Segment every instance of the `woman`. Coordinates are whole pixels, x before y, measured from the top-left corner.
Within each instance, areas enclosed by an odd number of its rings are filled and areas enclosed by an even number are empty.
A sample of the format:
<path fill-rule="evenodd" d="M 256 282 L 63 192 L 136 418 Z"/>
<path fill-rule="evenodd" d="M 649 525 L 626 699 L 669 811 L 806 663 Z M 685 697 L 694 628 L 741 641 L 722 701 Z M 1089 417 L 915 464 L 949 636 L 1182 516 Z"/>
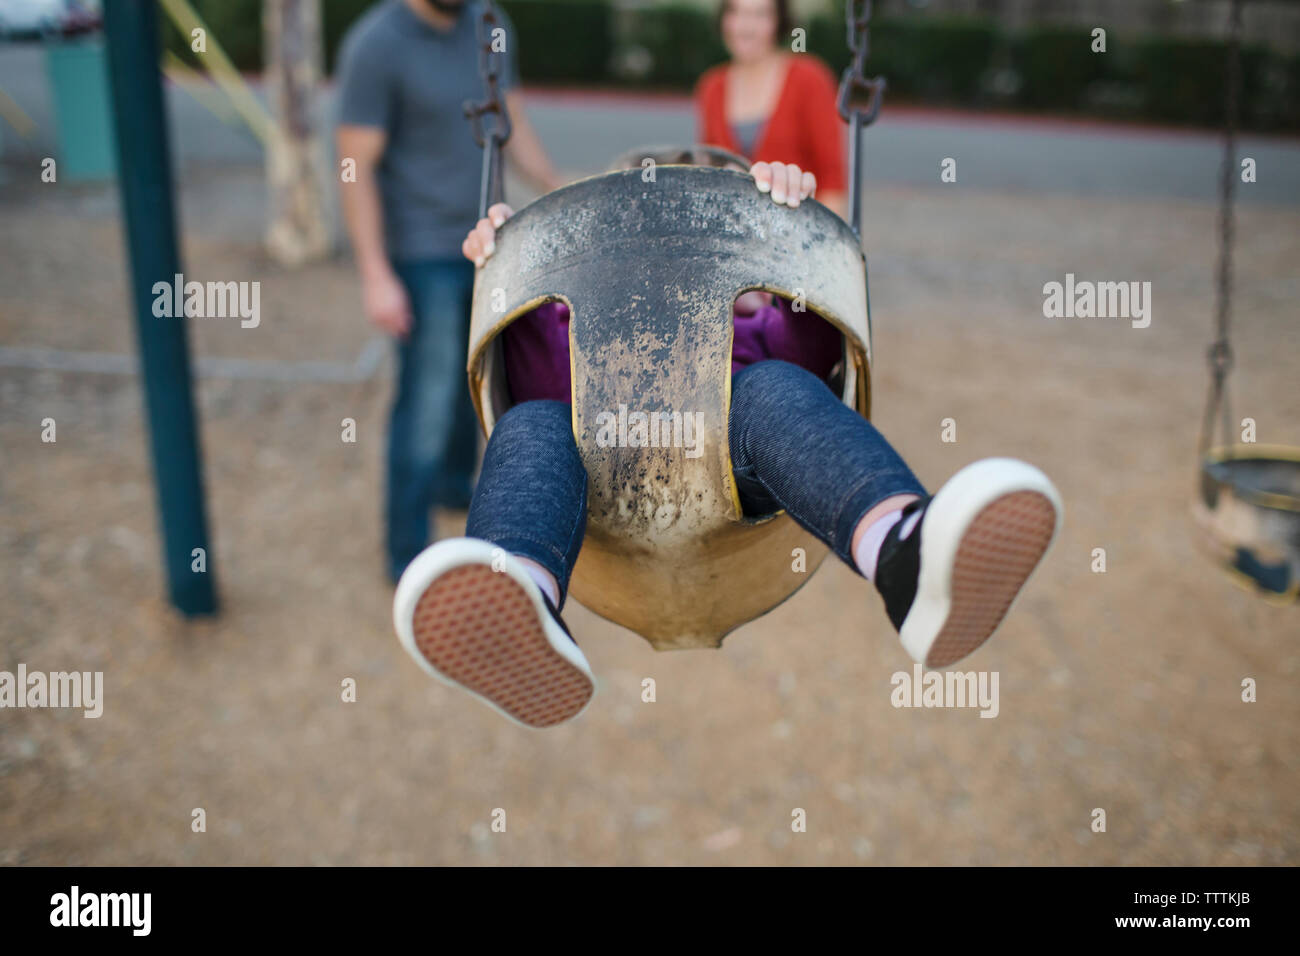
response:
<path fill-rule="evenodd" d="M 709 69 L 697 83 L 696 100 L 701 142 L 730 150 L 757 162 L 773 163 L 774 179 L 787 175 L 790 166 L 816 177 L 818 199 L 844 217 L 847 211 L 844 125 L 837 113 L 835 78 L 824 62 L 810 55 L 791 53 L 787 48 L 791 35 L 788 0 L 724 0 L 719 17 L 722 37 L 731 61 Z M 785 192 L 794 197 L 801 193 L 802 184 L 787 180 Z"/>

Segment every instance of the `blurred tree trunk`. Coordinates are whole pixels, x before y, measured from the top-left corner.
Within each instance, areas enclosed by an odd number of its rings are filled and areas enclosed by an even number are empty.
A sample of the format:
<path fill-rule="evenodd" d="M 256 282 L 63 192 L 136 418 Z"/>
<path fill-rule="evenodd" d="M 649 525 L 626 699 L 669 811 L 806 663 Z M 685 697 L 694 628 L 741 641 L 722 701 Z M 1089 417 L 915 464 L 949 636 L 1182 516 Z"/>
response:
<path fill-rule="evenodd" d="M 264 78 L 271 112 L 277 126 L 267 146 L 269 217 L 266 241 L 271 256 L 281 263 L 293 266 L 325 257 L 331 250 L 330 200 L 324 174 L 325 152 L 318 97 L 322 69 L 321 0 L 265 0 L 263 23 L 266 56 Z"/>

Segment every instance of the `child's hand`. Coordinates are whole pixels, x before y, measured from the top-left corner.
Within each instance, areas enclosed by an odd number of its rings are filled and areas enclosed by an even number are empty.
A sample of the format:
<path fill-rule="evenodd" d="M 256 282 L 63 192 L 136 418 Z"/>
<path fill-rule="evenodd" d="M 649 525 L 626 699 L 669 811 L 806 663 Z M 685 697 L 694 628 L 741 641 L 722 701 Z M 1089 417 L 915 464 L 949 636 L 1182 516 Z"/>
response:
<path fill-rule="evenodd" d="M 462 245 L 462 253 L 478 267 L 484 266 L 487 258 L 495 252 L 495 231 L 513 214 L 513 210 L 507 204 L 499 203 L 489 208 L 487 217 L 479 220 L 474 228 L 468 234 Z"/>
<path fill-rule="evenodd" d="M 772 199 L 779 204 L 785 204 L 793 208 L 797 207 L 802 199 L 815 196 L 816 180 L 814 174 L 803 171 L 796 165 L 791 164 L 758 162 L 753 165 L 750 171 L 760 192 L 770 192 Z"/>

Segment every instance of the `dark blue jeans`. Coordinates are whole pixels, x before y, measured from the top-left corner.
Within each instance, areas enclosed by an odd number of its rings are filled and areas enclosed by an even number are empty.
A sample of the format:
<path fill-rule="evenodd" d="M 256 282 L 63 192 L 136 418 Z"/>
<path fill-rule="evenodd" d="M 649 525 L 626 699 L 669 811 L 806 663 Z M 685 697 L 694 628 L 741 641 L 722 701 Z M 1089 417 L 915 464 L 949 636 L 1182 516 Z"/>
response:
<path fill-rule="evenodd" d="M 470 500 L 477 449 L 478 425 L 468 390 L 465 369 L 474 266 L 462 257 L 454 260 L 421 260 L 393 263 L 409 295 L 413 316 L 411 336 L 397 343 L 397 389 L 391 413 L 387 463 L 386 515 L 386 546 L 390 572 L 395 580 L 414 557 L 429 543 L 431 507 L 465 508 Z"/>
<path fill-rule="evenodd" d="M 733 469 L 745 515 L 757 516 L 783 509 L 856 570 L 850 551 L 855 526 L 871 508 L 892 495 L 927 492 L 876 428 L 836 398 L 826 384 L 803 368 L 769 359 L 744 368 L 733 378 L 729 438 Z M 561 590 L 561 604 L 586 531 L 587 479 L 572 433 L 570 405 L 555 401 L 531 401 L 511 408 L 497 423 L 487 447 L 479 482 L 471 504 L 466 533 L 538 562 L 555 576 Z"/>

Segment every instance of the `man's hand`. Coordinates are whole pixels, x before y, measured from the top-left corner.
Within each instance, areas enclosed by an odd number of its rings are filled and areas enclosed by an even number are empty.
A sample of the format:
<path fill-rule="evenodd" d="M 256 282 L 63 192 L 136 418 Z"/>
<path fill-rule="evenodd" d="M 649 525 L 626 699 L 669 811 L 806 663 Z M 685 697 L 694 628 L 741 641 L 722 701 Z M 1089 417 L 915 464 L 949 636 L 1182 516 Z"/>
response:
<path fill-rule="evenodd" d="M 770 192 L 772 199 L 779 204 L 784 204 L 793 208 L 797 207 L 802 199 L 814 197 L 816 189 L 816 177 L 810 172 L 802 171 L 798 166 L 791 164 L 759 162 L 753 165 L 750 171 L 760 192 Z"/>
<path fill-rule="evenodd" d="M 400 338 L 408 337 L 412 326 L 412 312 L 406 291 L 393 269 L 384 250 L 382 204 L 375 171 L 386 149 L 387 135 L 385 130 L 375 127 L 341 125 L 337 132 L 338 155 L 355 160 L 356 180 L 341 186 L 342 205 L 362 281 L 363 308 L 370 321 L 387 334 Z"/>
<path fill-rule="evenodd" d="M 506 203 L 498 203 L 489 208 L 487 217 L 481 219 L 468 234 L 462 245 L 462 253 L 478 267 L 482 267 L 495 250 L 495 231 L 513 214 L 513 210 Z"/>
<path fill-rule="evenodd" d="M 365 312 L 374 325 L 389 335 L 399 338 L 406 338 L 410 333 L 412 325 L 412 311 L 407 293 L 401 281 L 392 270 L 388 268 L 363 277 L 363 301 Z"/>

